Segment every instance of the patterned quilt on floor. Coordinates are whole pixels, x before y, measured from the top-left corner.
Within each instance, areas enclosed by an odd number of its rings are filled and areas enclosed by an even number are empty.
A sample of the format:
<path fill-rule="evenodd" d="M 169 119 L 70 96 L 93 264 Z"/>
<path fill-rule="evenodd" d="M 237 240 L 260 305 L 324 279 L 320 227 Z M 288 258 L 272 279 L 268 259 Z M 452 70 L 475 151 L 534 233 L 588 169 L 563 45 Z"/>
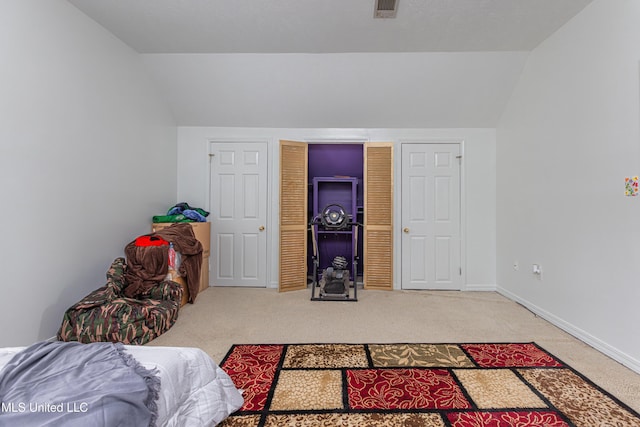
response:
<path fill-rule="evenodd" d="M 233 345 L 220 365 L 244 393 L 245 405 L 220 425 L 225 427 L 252 426 L 395 426 L 458 427 L 482 426 L 503 427 L 546 426 L 574 426 L 578 427 L 613 426 L 640 427 L 640 415 L 535 343 L 470 343 L 466 344 L 331 344 Z"/>

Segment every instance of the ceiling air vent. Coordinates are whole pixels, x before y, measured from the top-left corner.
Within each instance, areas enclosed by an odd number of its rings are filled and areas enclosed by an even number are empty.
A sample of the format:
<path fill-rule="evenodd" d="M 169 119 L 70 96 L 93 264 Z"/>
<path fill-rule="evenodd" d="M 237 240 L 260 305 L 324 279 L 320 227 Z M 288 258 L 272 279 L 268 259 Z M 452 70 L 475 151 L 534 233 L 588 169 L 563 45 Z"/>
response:
<path fill-rule="evenodd" d="M 397 4 L 398 0 L 376 0 L 375 5 L 375 9 L 374 18 L 396 18 Z"/>

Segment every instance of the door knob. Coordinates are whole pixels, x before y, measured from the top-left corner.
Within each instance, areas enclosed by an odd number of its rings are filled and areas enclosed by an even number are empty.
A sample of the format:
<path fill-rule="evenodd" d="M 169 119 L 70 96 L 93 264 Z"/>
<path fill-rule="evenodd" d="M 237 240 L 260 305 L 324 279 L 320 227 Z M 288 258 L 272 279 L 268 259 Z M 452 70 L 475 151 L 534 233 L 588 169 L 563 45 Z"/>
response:
<path fill-rule="evenodd" d="M 264 231 L 265 230 L 265 226 L 261 225 L 259 228 L 259 231 Z"/>
<path fill-rule="evenodd" d="M 407 227 L 406 226 L 403 230 L 404 233 L 409 233 L 410 229 Z"/>

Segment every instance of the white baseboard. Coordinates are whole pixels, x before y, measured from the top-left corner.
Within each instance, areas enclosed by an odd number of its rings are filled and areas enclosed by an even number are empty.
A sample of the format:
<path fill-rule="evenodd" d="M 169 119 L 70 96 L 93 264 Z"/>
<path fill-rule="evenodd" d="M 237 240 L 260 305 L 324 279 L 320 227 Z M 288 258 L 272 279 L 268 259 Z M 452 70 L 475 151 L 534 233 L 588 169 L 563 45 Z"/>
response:
<path fill-rule="evenodd" d="M 636 372 L 640 374 L 640 360 L 636 359 L 581 329 L 567 322 L 563 319 L 547 311 L 501 287 L 497 287 L 496 291 L 502 295 L 512 300 L 521 304 L 535 314 L 580 340 L 616 361 Z"/>
<path fill-rule="evenodd" d="M 474 291 L 491 292 L 495 292 L 497 288 L 498 287 L 494 284 L 467 284 L 464 288 L 463 290 L 468 291 Z"/>

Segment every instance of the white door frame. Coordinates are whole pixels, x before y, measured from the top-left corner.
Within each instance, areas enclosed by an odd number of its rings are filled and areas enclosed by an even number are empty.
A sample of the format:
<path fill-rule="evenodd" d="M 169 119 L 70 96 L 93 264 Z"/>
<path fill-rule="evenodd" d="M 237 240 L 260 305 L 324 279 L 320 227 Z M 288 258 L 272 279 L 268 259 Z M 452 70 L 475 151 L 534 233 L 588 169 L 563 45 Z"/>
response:
<path fill-rule="evenodd" d="M 464 140 L 458 139 L 403 139 L 399 141 L 400 145 L 400 155 L 397 156 L 397 168 L 398 172 L 397 177 L 398 187 L 396 192 L 397 194 L 396 222 L 395 226 L 396 234 L 396 247 L 401 249 L 398 252 L 397 261 L 399 280 L 397 289 L 402 289 L 403 278 L 402 277 L 402 256 L 401 252 L 402 248 L 402 193 L 402 146 L 406 144 L 454 144 L 459 145 L 460 159 L 460 262 L 462 271 L 461 276 L 461 290 L 467 290 L 466 240 L 466 206 L 465 183 L 465 147 Z"/>
<path fill-rule="evenodd" d="M 266 148 L 267 160 L 266 158 L 267 175 L 266 212 L 265 222 L 266 256 L 265 260 L 266 264 L 264 287 L 270 287 L 270 280 L 272 268 L 272 252 L 270 249 L 272 243 L 274 227 L 271 226 L 272 208 L 271 209 L 272 179 L 271 148 L 270 140 L 266 138 L 262 139 L 222 138 L 209 138 L 206 140 L 207 148 L 207 182 L 206 203 L 209 208 L 211 205 L 211 185 L 213 168 L 212 161 L 212 145 L 225 143 L 234 144 L 259 143 L 264 144 Z M 213 261 L 213 256 L 209 256 L 209 270 Z M 213 252 L 215 246 L 213 240 L 211 243 L 211 252 Z M 210 286 L 213 279 L 213 275 L 210 275 Z M 215 215 L 214 211 L 211 215 Z"/>

